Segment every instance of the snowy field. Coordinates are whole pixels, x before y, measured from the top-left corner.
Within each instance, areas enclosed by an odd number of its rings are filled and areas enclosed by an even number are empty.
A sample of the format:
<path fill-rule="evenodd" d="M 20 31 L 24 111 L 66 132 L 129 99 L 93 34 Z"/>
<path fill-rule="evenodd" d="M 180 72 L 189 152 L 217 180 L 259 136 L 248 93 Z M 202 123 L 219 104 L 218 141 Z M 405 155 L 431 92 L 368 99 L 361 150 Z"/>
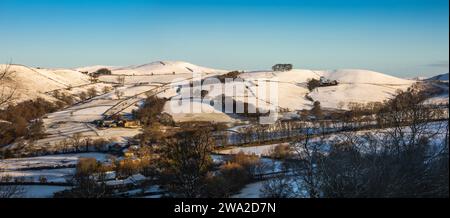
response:
<path fill-rule="evenodd" d="M 252 146 L 246 147 L 237 147 L 229 149 L 221 150 L 217 151 L 217 153 L 225 155 L 236 154 L 241 152 L 245 154 L 263 156 L 269 156 L 275 147 L 281 145 L 279 144 L 271 144 L 269 145 Z M 281 143 L 284 144 L 288 145 L 288 143 Z"/>
<path fill-rule="evenodd" d="M 0 169 L 5 170 L 18 170 L 34 168 L 50 168 L 65 167 L 69 166 L 76 165 L 80 158 L 94 158 L 99 161 L 104 162 L 108 160 L 110 155 L 102 153 L 96 153 L 79 153 L 71 154 L 51 155 L 35 157 L 23 158 L 15 158 L 0 160 Z"/>
<path fill-rule="evenodd" d="M 262 194 L 261 190 L 264 184 L 264 181 L 258 181 L 260 182 L 251 183 L 246 185 L 239 193 L 232 196 L 232 198 L 260 198 Z"/>
<path fill-rule="evenodd" d="M 107 162 L 111 156 L 103 153 L 96 153 L 79 153 L 71 154 L 51 155 L 26 158 L 16 158 L 0 160 L 0 177 L 11 176 L 13 180 L 17 179 L 23 182 L 39 182 L 40 178 L 45 178 L 47 182 L 64 183 L 74 174 L 75 170 L 74 166 L 75 166 L 80 158 L 94 158 L 101 162 Z"/>
<path fill-rule="evenodd" d="M 237 124 L 246 121 L 236 116 L 225 113 L 214 107 L 211 101 L 221 96 L 222 90 L 208 90 L 204 99 L 194 98 L 190 105 L 179 100 L 189 89 L 183 88 L 177 92 L 179 86 L 186 87 L 192 79 L 194 72 L 206 77 L 213 77 L 223 74 L 229 71 L 197 66 L 189 63 L 177 61 L 157 61 L 147 64 L 128 66 L 91 66 L 74 69 L 44 69 L 15 65 L 11 67 L 17 72 L 15 78 L 11 82 L 11 86 L 17 85 L 19 94 L 23 93 L 28 98 L 42 97 L 51 101 L 56 100 L 51 96 L 52 90 L 62 90 L 71 94 L 77 94 L 93 87 L 100 91 L 105 87 L 112 87 L 116 84 L 119 77 L 125 77 L 124 86 L 116 88 L 107 93 L 103 93 L 91 99 L 81 102 L 57 112 L 46 115 L 43 120 L 45 129 L 46 137 L 32 144 L 34 150 L 48 149 L 60 142 L 71 138 L 75 134 L 94 139 L 104 139 L 119 143 L 126 143 L 128 139 L 140 133 L 140 129 L 112 128 L 100 129 L 91 123 L 97 120 L 103 119 L 107 114 L 116 113 L 129 117 L 133 110 L 138 108 L 151 92 L 159 97 L 171 98 L 164 107 L 164 111 L 171 115 L 176 122 L 203 121 L 230 123 Z M 405 90 L 417 81 L 398 78 L 373 71 L 352 69 L 334 70 L 325 71 L 321 70 L 294 69 L 286 72 L 262 71 L 244 72 L 237 77 L 245 80 L 245 87 L 241 90 L 237 90 L 233 99 L 238 102 L 246 102 L 251 107 L 261 109 L 275 109 L 284 113 L 279 117 L 288 118 L 286 110 L 294 116 L 298 110 L 311 109 L 314 101 L 320 101 L 322 107 L 329 109 L 346 109 L 349 103 L 358 103 L 379 102 L 393 97 L 398 89 Z M 310 92 L 307 88 L 307 81 L 311 79 L 318 79 L 322 76 L 339 82 L 339 86 L 319 87 Z M 109 68 L 113 74 L 99 77 L 100 83 L 90 84 L 88 75 L 81 72 L 94 72 L 101 68 Z M 277 95 L 278 101 L 274 102 L 267 93 L 260 92 L 259 81 L 264 81 L 277 86 L 277 90 L 271 90 L 270 95 Z M 432 103 L 445 101 L 448 94 L 428 100 Z M 262 149 L 256 153 L 268 153 L 267 149 Z M 230 86 L 242 84 L 237 80 Z M 117 92 L 121 92 L 121 97 L 117 96 Z"/>
<path fill-rule="evenodd" d="M 52 198 L 54 193 L 58 192 L 71 188 L 70 186 L 61 186 L 41 185 L 23 185 L 18 187 L 21 191 L 20 194 L 12 197 L 17 198 Z"/>
<path fill-rule="evenodd" d="M 381 141 L 391 133 L 392 129 L 389 128 L 385 129 L 379 129 L 358 131 L 350 133 L 346 132 L 330 134 L 324 137 L 316 137 L 309 139 L 310 144 L 315 143 L 322 143 L 321 149 L 326 153 L 329 149 L 331 144 L 338 144 L 350 139 L 354 140 L 362 149 L 369 149 L 369 136 Z M 275 147 L 281 145 L 287 145 L 294 146 L 289 143 L 279 143 L 275 144 L 234 147 L 218 150 L 215 152 L 222 155 L 230 155 L 242 152 L 249 155 L 268 156 Z M 442 145 L 442 143 L 445 139 L 445 129 L 448 124 L 447 122 L 434 122 L 422 127 L 427 130 L 422 133 L 430 137 L 430 144 L 433 149 L 438 150 Z M 408 137 L 411 131 L 407 126 L 403 130 L 406 139 Z M 301 146 L 296 146 L 296 151 L 301 152 Z"/>

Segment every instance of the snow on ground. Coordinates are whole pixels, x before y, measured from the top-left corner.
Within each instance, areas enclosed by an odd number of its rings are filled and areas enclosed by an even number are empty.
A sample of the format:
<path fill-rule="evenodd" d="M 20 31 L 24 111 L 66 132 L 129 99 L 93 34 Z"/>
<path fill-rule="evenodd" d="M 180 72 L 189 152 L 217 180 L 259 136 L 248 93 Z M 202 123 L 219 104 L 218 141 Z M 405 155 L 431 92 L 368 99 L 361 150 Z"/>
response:
<path fill-rule="evenodd" d="M 65 88 L 64 90 L 58 90 L 64 92 L 65 94 L 78 95 L 82 92 L 87 92 L 88 89 L 94 88 L 99 94 L 102 93 L 104 88 L 107 87 L 111 89 L 112 90 L 113 88 L 111 84 L 103 83 L 99 82 L 99 83 L 88 84 L 76 87 L 73 87 L 69 89 Z"/>
<path fill-rule="evenodd" d="M 121 87 L 115 88 L 119 91 L 122 92 L 123 96 L 122 94 L 121 99 L 125 99 L 125 98 L 134 96 L 148 91 L 156 88 L 157 87 L 156 83 L 155 85 L 143 85 L 141 86 L 127 85 L 123 87 Z M 101 98 L 106 99 L 116 99 L 117 101 L 117 97 L 114 91 L 111 92 L 101 96 L 96 97 L 97 99 Z"/>
<path fill-rule="evenodd" d="M 374 136 L 381 140 L 383 140 L 389 133 L 392 129 L 386 128 L 388 129 L 378 129 L 366 130 L 358 131 L 350 133 L 345 132 L 341 132 L 330 134 L 323 138 L 319 137 L 315 137 L 308 140 L 311 143 L 322 143 L 321 147 L 322 151 L 326 152 L 330 149 L 330 145 L 335 143 L 339 143 L 349 139 L 348 137 L 354 136 L 358 139 L 357 144 L 363 146 L 360 148 L 365 149 L 368 144 L 367 134 Z M 229 155 L 236 154 L 242 152 L 249 155 L 268 156 L 273 149 L 277 146 L 281 144 L 286 145 L 291 145 L 288 143 L 277 143 L 275 144 L 271 144 L 265 145 L 233 147 L 221 150 L 217 150 L 216 153 L 224 155 Z M 432 149 L 437 149 L 442 146 L 442 142 L 444 141 L 445 137 L 445 129 L 448 124 L 447 122 L 433 122 L 426 125 L 425 128 L 427 132 L 422 133 L 430 137 L 430 145 L 434 148 Z M 403 130 L 406 138 L 410 132 L 409 127 L 404 127 Z M 301 150 L 301 147 L 296 148 Z"/>
<path fill-rule="evenodd" d="M 349 103 L 359 103 L 382 102 L 390 98 L 394 97 L 397 90 L 399 89 L 403 90 L 407 89 L 411 85 L 406 85 L 392 86 L 388 85 L 368 84 L 341 84 L 338 86 L 321 87 L 312 91 L 309 95 L 315 101 L 320 101 L 322 108 L 337 109 L 348 109 Z"/>
<path fill-rule="evenodd" d="M 18 198 L 52 198 L 54 193 L 61 191 L 72 188 L 69 186 L 62 186 L 42 185 L 22 185 L 18 188 L 23 192 L 18 195 L 13 197 Z"/>
<path fill-rule="evenodd" d="M 98 130 L 97 132 L 100 137 L 101 138 L 114 140 L 116 142 L 124 144 L 125 143 L 131 138 L 141 133 L 141 129 L 127 128 L 108 128 L 106 129 Z"/>
<path fill-rule="evenodd" d="M 57 89 L 66 88 L 72 86 L 77 86 L 90 83 L 87 76 L 77 71 L 60 69 L 56 70 L 35 68 L 19 65 L 11 65 L 9 70 L 13 73 L 4 85 L 7 87 L 16 89 L 15 96 L 15 102 L 33 99 L 40 97 L 49 100 L 54 99 L 44 94 L 46 92 Z M 6 65 L 0 65 L 0 70 L 6 68 Z"/>
<path fill-rule="evenodd" d="M 100 65 L 95 65 L 93 66 L 89 66 L 77 68 L 74 70 L 81 72 L 86 72 L 90 73 L 95 72 L 100 69 L 105 68 L 111 70 L 113 70 L 117 68 L 121 68 L 117 66 Z"/>
<path fill-rule="evenodd" d="M 108 160 L 110 155 L 103 153 L 90 152 L 92 153 L 77 153 L 71 154 L 49 155 L 36 157 L 20 158 L 15 158 L 0 160 L 0 169 L 9 171 L 12 170 L 17 170 L 33 168 L 50 168 L 61 167 L 72 166 L 76 164 L 80 158 L 94 158 L 99 161 L 104 162 Z"/>
<path fill-rule="evenodd" d="M 88 136 L 94 139 L 102 137 L 106 139 L 116 138 L 120 142 L 126 141 L 126 138 L 131 137 L 139 133 L 140 130 L 119 128 L 115 129 L 98 129 L 91 123 L 96 120 L 99 120 L 104 118 L 103 114 L 111 108 L 120 103 L 139 94 L 141 96 L 132 102 L 145 99 L 144 92 L 154 89 L 157 86 L 147 85 L 140 85 L 136 86 L 132 85 L 128 85 L 117 89 L 124 94 L 119 100 L 113 91 L 93 98 L 84 102 L 79 103 L 64 110 L 49 114 L 43 119 L 44 125 L 46 129 L 47 137 L 37 141 L 36 145 L 44 145 L 48 143 L 52 144 L 71 137 L 76 133 L 80 133 L 84 136 Z"/>
<path fill-rule="evenodd" d="M 232 198 L 260 198 L 264 197 L 263 189 L 264 185 L 266 182 L 270 182 L 270 178 L 269 180 L 261 181 L 256 182 L 248 184 L 236 194 L 231 197 Z M 301 180 L 296 180 L 292 178 L 291 179 L 287 178 L 286 182 L 290 185 L 288 186 L 292 187 L 292 193 L 289 194 L 292 196 L 286 196 L 289 197 L 296 197 L 301 198 L 308 197 L 309 195 L 307 189 L 300 185 Z"/>
<path fill-rule="evenodd" d="M 386 84 L 393 85 L 411 85 L 414 81 L 403 79 L 373 71 L 357 69 L 341 69 L 343 70 L 322 71 L 322 75 L 331 80 L 337 80 L 342 83 L 346 83 L 355 84 L 355 83 L 362 84 L 379 84 L 388 85 Z"/>
<path fill-rule="evenodd" d="M 225 73 L 226 71 L 214 69 L 210 68 L 202 67 L 185 62 L 177 61 L 158 61 L 147 64 L 129 66 L 127 67 L 117 68 L 112 70 L 113 74 L 130 75 L 141 75 L 164 74 L 192 74 L 192 72 L 201 73 L 216 73 L 220 72 Z"/>
<path fill-rule="evenodd" d="M 404 90 L 411 86 L 415 81 L 402 79 L 376 72 L 365 70 L 356 70 L 352 69 L 327 71 L 316 71 L 295 69 L 287 72 L 269 72 L 260 71 L 241 74 L 239 77 L 254 82 L 260 79 L 278 83 L 278 102 L 280 107 L 292 110 L 310 109 L 313 103 L 304 97 L 308 94 L 315 101 L 320 101 L 322 107 L 334 109 L 346 109 L 349 103 L 354 102 L 360 103 L 381 102 L 394 96 L 398 89 Z M 311 92 L 306 88 L 306 84 L 309 79 L 319 79 L 321 75 L 330 80 L 336 80 L 340 83 L 338 86 L 322 87 L 316 89 Z M 258 96 L 259 99 L 266 101 L 271 100 L 266 96 Z M 253 93 L 256 93 L 257 86 L 249 86 Z"/>
<path fill-rule="evenodd" d="M 171 74 L 167 75 L 162 74 L 160 75 L 127 75 L 124 82 L 128 85 L 132 84 L 143 83 L 153 83 L 157 84 L 170 83 L 174 81 L 192 78 L 192 74 L 185 74 L 175 75 Z M 109 83 L 116 83 L 118 78 L 121 75 L 107 75 L 99 77 L 99 81 Z"/>
<path fill-rule="evenodd" d="M 253 146 L 245 147 L 236 147 L 234 148 L 217 151 L 217 153 L 226 155 L 235 154 L 242 152 L 245 154 L 252 155 L 252 154 L 260 156 L 269 156 L 270 154 L 276 146 L 278 146 L 281 144 L 270 144 L 268 145 Z M 288 143 L 281 143 L 284 144 L 288 145 Z"/>
<path fill-rule="evenodd" d="M 320 101 L 323 107 L 334 109 L 346 108 L 349 102 L 363 103 L 386 100 L 394 95 L 397 89 L 406 89 L 415 81 L 402 79 L 368 70 L 347 70 L 317 71 L 301 69 L 294 69 L 286 72 L 260 71 L 247 72 L 238 76 L 247 81 L 244 93 L 238 93 L 236 101 L 246 101 L 262 109 L 267 109 L 271 106 L 280 106 L 275 109 L 287 109 L 291 111 L 311 108 L 313 102 L 306 98 L 307 94 L 315 101 Z M 147 64 L 124 67 L 98 66 L 85 67 L 74 70 L 57 70 L 30 68 L 23 66 L 14 66 L 20 84 L 24 84 L 24 94 L 31 98 L 36 96 L 52 98 L 43 94 L 44 92 L 63 88 L 74 87 L 69 93 L 76 94 L 93 86 L 99 91 L 109 84 L 103 83 L 89 85 L 88 76 L 78 71 L 94 71 L 100 68 L 108 68 L 112 70 L 113 75 L 99 77 L 102 82 L 116 83 L 119 75 L 126 75 L 125 80 L 126 86 L 117 89 L 124 94 L 123 99 L 176 80 L 185 82 L 193 76 L 192 72 L 201 73 L 204 77 L 213 76 L 225 73 L 227 71 L 197 66 L 186 62 L 176 61 L 158 61 Z M 90 101 L 85 102 L 84 105 L 90 105 L 96 109 L 81 111 L 68 110 L 75 119 L 67 119 L 83 122 L 99 118 L 99 111 L 107 109 L 100 100 L 119 100 L 112 90 L 111 92 L 97 97 Z M 321 75 L 332 80 L 337 80 L 341 83 L 337 86 L 319 88 L 310 93 L 306 86 L 306 82 L 311 78 L 319 79 Z M 257 80 L 269 81 L 278 85 L 278 90 L 271 90 L 270 93 L 277 94 L 279 103 L 271 102 L 269 96 L 258 92 Z M 200 120 L 230 120 L 227 116 L 206 114 L 201 115 L 190 113 L 175 118 L 181 121 Z M 176 88 L 174 87 L 164 92 L 157 96 L 169 98 L 177 95 Z M 212 92 L 208 94 L 212 99 L 221 93 Z M 87 85 L 82 87 L 75 87 L 78 85 Z"/>
<path fill-rule="evenodd" d="M 199 121 L 203 121 L 226 122 L 235 122 L 235 120 L 228 115 L 216 109 L 212 106 L 210 104 L 202 103 L 200 98 L 189 103 L 182 103 L 181 105 L 179 100 L 172 100 L 167 102 L 164 107 L 164 112 L 169 113 L 173 118 L 176 122 Z"/>
<path fill-rule="evenodd" d="M 319 101 L 324 108 L 337 109 L 348 109 L 348 104 L 353 102 L 358 103 L 381 102 L 395 96 L 397 90 L 405 90 L 412 85 L 416 81 L 402 79 L 387 75 L 371 71 L 363 70 L 337 70 L 333 71 L 326 71 L 321 74 L 331 80 L 336 80 L 340 83 L 338 86 L 320 87 L 312 91 L 309 95 L 315 101 Z"/>
<path fill-rule="evenodd" d="M 232 196 L 232 198 L 260 198 L 262 193 L 261 190 L 264 184 L 264 181 L 258 181 L 260 182 L 251 183 L 246 185 L 239 193 Z"/>
<path fill-rule="evenodd" d="M 64 183 L 74 174 L 75 170 L 74 166 L 75 166 L 80 158 L 94 158 L 101 162 L 107 162 L 111 156 L 107 154 L 91 152 L 92 153 L 76 153 L 72 154 L 50 155 L 36 157 L 22 158 L 16 158 L 0 160 L 0 177 L 11 176 L 13 180 L 17 179 L 26 182 L 40 182 L 40 178 L 45 178 L 47 182 Z"/>
<path fill-rule="evenodd" d="M 315 78 L 315 79 L 319 79 L 321 74 L 315 71 L 300 69 L 294 69 L 290 71 L 281 72 L 265 71 L 261 71 L 247 72 L 239 75 L 240 78 L 247 80 L 252 80 L 254 81 L 260 79 L 272 81 L 277 81 L 277 80 L 283 83 L 290 83 L 294 84 L 299 83 L 304 83 L 308 81 L 308 79 Z"/>
<path fill-rule="evenodd" d="M 119 76 L 125 75 L 125 86 L 116 89 L 124 94 L 119 100 L 113 89 L 110 93 L 103 94 L 60 111 L 48 115 L 43 119 L 47 137 L 37 142 L 37 146 L 44 146 L 72 137 L 76 132 L 93 138 L 110 137 L 122 142 L 140 131 L 135 129 L 98 129 L 90 123 L 103 118 L 104 113 L 112 108 L 123 110 L 121 114 L 130 114 L 146 97 L 144 93 L 161 86 L 169 88 L 164 92 L 159 93 L 157 97 L 174 98 L 165 105 L 164 110 L 173 116 L 174 120 L 180 122 L 190 121 L 239 122 L 234 118 L 216 109 L 207 102 L 202 102 L 195 98 L 192 106 L 201 110 L 188 110 L 191 105 L 187 104 L 180 104 L 176 98 L 179 94 L 177 90 L 178 85 L 186 85 L 193 76 L 192 72 L 200 73 L 204 76 L 216 76 L 226 71 L 197 66 L 189 63 L 176 61 L 163 61 L 140 65 L 125 67 L 96 66 L 81 68 L 75 70 L 30 68 L 25 66 L 13 65 L 13 70 L 17 72 L 16 80 L 23 94 L 31 98 L 38 96 L 50 97 L 43 92 L 59 89 L 74 88 L 65 91 L 75 94 L 93 87 L 100 91 L 104 87 L 113 85 L 108 83 L 116 83 Z M 350 102 L 356 102 L 363 103 L 381 101 L 393 97 L 397 89 L 406 89 L 414 82 L 367 70 L 349 70 L 317 71 L 301 69 L 296 69 L 285 72 L 259 71 L 242 73 L 239 77 L 247 80 L 245 89 L 243 93 L 238 93 L 234 100 L 248 102 L 251 106 L 263 109 L 269 109 L 275 105 L 277 110 L 286 109 L 293 111 L 312 108 L 312 102 L 306 98 L 307 95 L 315 101 L 320 101 L 323 108 L 338 109 L 346 109 Z M 311 92 L 307 89 L 306 81 L 313 78 L 318 79 L 322 76 L 340 82 L 339 86 L 321 87 Z M 257 83 L 260 79 L 278 85 L 278 90 L 269 91 L 278 95 L 278 104 L 273 103 L 269 97 L 258 92 L 259 87 Z M 94 71 L 105 67 L 113 70 L 113 75 L 103 76 L 99 78 L 103 83 L 89 84 L 89 77 L 78 71 Z M 205 99 L 213 99 L 222 93 L 210 91 Z M 433 102 L 442 101 L 443 98 L 429 100 Z M 169 84 L 175 80 L 179 82 Z"/>
<path fill-rule="evenodd" d="M 445 73 L 447 74 L 442 74 L 435 76 L 432 77 L 427 79 L 428 80 L 434 80 L 447 81 L 448 83 L 449 79 L 449 73 Z"/>
<path fill-rule="evenodd" d="M 39 183 L 41 178 L 45 178 L 46 182 L 55 183 L 66 183 L 72 176 L 75 172 L 75 168 L 62 168 L 58 169 L 54 169 L 32 170 L 9 171 L 0 172 L 0 177 L 6 177 L 8 176 L 12 178 L 12 181 L 18 180 L 24 182 L 32 182 Z"/>
<path fill-rule="evenodd" d="M 445 94 L 430 98 L 424 101 L 424 104 L 436 105 L 440 104 L 445 105 L 445 104 L 449 104 L 449 96 L 448 94 L 449 93 Z"/>

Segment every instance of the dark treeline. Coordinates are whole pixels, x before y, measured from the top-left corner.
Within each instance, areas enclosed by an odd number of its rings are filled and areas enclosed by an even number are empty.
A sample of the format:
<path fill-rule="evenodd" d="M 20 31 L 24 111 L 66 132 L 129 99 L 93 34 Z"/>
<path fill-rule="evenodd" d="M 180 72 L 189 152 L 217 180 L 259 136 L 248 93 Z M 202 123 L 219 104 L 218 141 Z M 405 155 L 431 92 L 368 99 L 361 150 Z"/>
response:
<path fill-rule="evenodd" d="M 444 111 L 423 105 L 423 93 L 412 90 L 404 92 L 399 92 L 396 97 L 386 102 L 378 111 L 376 115 L 380 125 L 387 128 L 358 133 L 353 131 L 342 133 L 337 139 L 331 140 L 324 135 L 312 140 L 313 136 L 308 134 L 291 143 L 291 149 L 289 155 L 278 155 L 292 160 L 287 162 L 287 167 L 293 171 L 290 175 L 282 175 L 265 183 L 263 192 L 266 197 L 309 197 L 314 198 L 323 197 L 327 198 L 382 197 L 449 197 L 448 183 L 449 175 L 448 161 L 449 156 L 448 143 L 448 121 L 436 122 L 434 118 Z M 285 153 L 286 149 L 277 149 Z"/>
<path fill-rule="evenodd" d="M 145 126 L 150 126 L 156 122 L 159 122 L 159 116 L 162 112 L 165 104 L 167 101 L 167 99 L 163 99 L 155 97 L 156 96 L 151 96 L 146 99 L 142 107 L 137 110 L 134 110 L 133 113 L 134 117 L 139 120 Z"/>

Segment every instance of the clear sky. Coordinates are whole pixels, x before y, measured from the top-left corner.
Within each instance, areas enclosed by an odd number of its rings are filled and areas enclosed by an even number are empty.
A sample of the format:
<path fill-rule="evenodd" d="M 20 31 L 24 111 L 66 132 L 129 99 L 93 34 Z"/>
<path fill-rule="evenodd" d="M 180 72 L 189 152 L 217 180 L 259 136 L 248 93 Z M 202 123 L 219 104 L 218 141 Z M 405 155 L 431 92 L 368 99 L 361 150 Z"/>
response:
<path fill-rule="evenodd" d="M 267 69 L 275 63 L 293 63 L 295 68 L 318 69 L 363 68 L 404 77 L 420 75 L 426 76 L 449 71 L 449 0 L 219 0 L 161 0 L 157 1 L 127 0 L 0 0 L 0 62 L 14 62 L 33 66 L 50 67 L 76 67 L 90 65 L 124 65 L 141 64 L 159 60 L 181 60 L 204 66 L 227 69 L 243 69 L 250 70 Z"/>

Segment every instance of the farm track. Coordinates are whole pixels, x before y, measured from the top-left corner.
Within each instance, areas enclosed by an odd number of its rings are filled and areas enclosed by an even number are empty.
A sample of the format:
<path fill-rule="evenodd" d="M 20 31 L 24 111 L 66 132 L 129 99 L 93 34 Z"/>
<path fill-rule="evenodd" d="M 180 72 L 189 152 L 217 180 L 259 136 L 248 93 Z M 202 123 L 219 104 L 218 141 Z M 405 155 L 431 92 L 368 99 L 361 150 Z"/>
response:
<path fill-rule="evenodd" d="M 103 113 L 104 118 L 108 118 L 117 114 L 121 112 L 135 104 L 141 100 L 143 100 L 139 98 L 139 96 L 144 95 L 151 97 L 166 91 L 170 89 L 171 87 L 170 88 L 171 83 L 162 83 L 161 85 L 155 88 L 136 94 L 121 101 Z M 188 81 L 194 78 L 188 78 L 178 82 Z"/>

